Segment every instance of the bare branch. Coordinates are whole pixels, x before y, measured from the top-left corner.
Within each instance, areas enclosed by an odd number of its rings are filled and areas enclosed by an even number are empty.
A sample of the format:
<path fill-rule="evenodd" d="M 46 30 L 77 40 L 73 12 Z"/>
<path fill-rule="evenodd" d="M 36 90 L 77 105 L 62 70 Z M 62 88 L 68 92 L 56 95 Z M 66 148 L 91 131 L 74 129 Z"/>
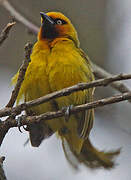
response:
<path fill-rule="evenodd" d="M 9 2 L 8 0 L 0 0 L 0 4 L 3 5 L 4 8 L 8 11 L 9 11 L 12 16 L 16 18 L 15 19 L 22 23 L 25 27 L 27 27 L 30 31 L 36 35 L 37 35 L 39 28 L 28 20 L 17 11 L 15 9 Z"/>
<path fill-rule="evenodd" d="M 113 76 L 113 75 L 109 73 L 100 67 L 95 64 L 92 63 L 93 68 L 95 76 L 98 78 L 109 78 Z M 114 82 L 110 84 L 113 88 L 122 93 L 129 92 L 131 91 L 124 83 L 120 82 Z M 128 101 L 131 102 L 131 100 Z"/>
<path fill-rule="evenodd" d="M 25 47 L 25 61 L 24 59 L 23 63 L 20 68 L 19 73 L 18 79 L 15 87 L 13 91 L 12 92 L 11 98 L 10 99 L 7 105 L 5 106 L 8 107 L 13 107 L 14 104 L 17 98 L 22 82 L 23 82 L 26 71 L 27 68 L 30 61 L 30 56 L 32 49 L 32 45 L 31 43 L 27 43 Z"/>
<path fill-rule="evenodd" d="M 2 31 L 0 35 L 0 47 L 2 44 L 5 40 L 5 38 L 6 40 L 11 29 L 16 23 L 14 22 L 10 22 L 12 23 L 8 23 L 4 29 Z"/>
<path fill-rule="evenodd" d="M 80 111 L 84 111 L 89 109 L 101 107 L 107 105 L 116 103 L 130 99 L 131 99 L 131 92 L 129 93 L 125 93 L 110 97 L 88 103 L 80 105 L 74 107 L 70 110 L 70 114 L 74 114 L 80 112 Z M 61 117 L 65 115 L 66 109 L 63 109 L 56 112 L 49 112 L 36 116 L 22 116 L 21 121 L 21 126 L 26 125 L 30 125 L 34 123 L 37 123 L 44 120 L 50 120 L 52 119 Z M 1 120 L 0 127 L 0 145 L 1 145 L 4 138 L 9 129 L 13 127 L 17 127 L 18 126 L 17 122 L 14 118 L 10 117 L 6 119 L 8 120 L 2 121 Z"/>
<path fill-rule="evenodd" d="M 117 95 L 107 98 L 102 99 L 88 103 L 80 105 L 74 107 L 70 110 L 70 114 L 74 114 L 79 112 L 82 111 L 83 111 L 94 108 L 102 107 L 102 106 L 116 103 L 130 99 L 131 99 L 131 92 L 129 93 L 125 93 Z M 26 117 L 28 125 L 30 123 L 38 122 L 42 120 L 50 120 L 56 118 L 61 117 L 65 115 L 66 109 L 62 109 L 64 110 L 60 110 L 56 112 L 49 112 L 42 114 L 38 116 L 30 116 Z M 23 125 L 27 125 L 25 123 L 25 121 Z"/>
<path fill-rule="evenodd" d="M 122 80 L 124 80 L 131 79 L 131 74 L 119 74 L 121 75 L 116 75 L 109 78 L 101 79 L 93 81 L 89 83 L 80 83 L 76 85 L 66 88 L 63 89 L 52 93 L 42 97 L 38 98 L 38 99 L 23 103 L 13 108 L 9 108 L 12 106 L 9 106 L 12 103 L 8 103 L 9 105 L 8 105 L 4 108 L 0 110 L 0 117 L 8 116 L 12 114 L 12 113 L 19 114 L 22 112 L 20 111 L 26 110 L 28 108 L 44 103 L 48 101 L 62 96 L 66 96 L 74 92 L 78 91 L 95 87 L 100 86 L 106 86 L 115 81 Z M 14 100 L 14 95 L 16 100 L 16 93 L 14 92 L 12 93 L 12 97 Z M 9 101 L 12 102 L 12 100 Z"/>

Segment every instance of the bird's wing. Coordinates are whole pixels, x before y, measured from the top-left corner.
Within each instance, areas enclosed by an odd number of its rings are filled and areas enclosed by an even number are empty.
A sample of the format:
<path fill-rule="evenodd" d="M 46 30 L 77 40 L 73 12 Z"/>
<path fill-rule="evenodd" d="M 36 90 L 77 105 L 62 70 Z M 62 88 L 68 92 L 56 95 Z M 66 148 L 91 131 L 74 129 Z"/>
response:
<path fill-rule="evenodd" d="M 79 118 L 78 133 L 81 138 L 86 139 L 89 135 L 91 129 L 92 129 L 94 117 L 94 109 L 89 109 L 91 110 L 87 110 L 83 113 L 82 111 L 79 115 L 78 114 Z M 88 57 L 84 53 L 81 49 L 78 49 L 79 52 L 81 56 L 85 61 L 86 65 L 87 65 L 89 70 L 86 74 L 87 78 L 89 81 L 89 82 L 94 80 L 94 76 L 92 71 L 90 61 Z M 94 89 L 95 88 L 91 88 L 86 91 L 87 92 L 86 95 L 85 102 L 82 103 L 85 103 L 91 102 L 93 101 Z"/>
<path fill-rule="evenodd" d="M 86 110 L 83 114 L 83 112 L 78 113 L 74 115 L 78 121 L 78 131 L 77 129 L 79 136 L 83 139 L 87 139 L 87 138 L 89 135 L 91 129 L 92 129 L 94 117 L 94 109 L 89 109 L 91 110 Z M 88 90 L 87 97 L 86 95 L 85 103 L 91 102 L 93 98 L 93 96 L 91 90 Z"/>

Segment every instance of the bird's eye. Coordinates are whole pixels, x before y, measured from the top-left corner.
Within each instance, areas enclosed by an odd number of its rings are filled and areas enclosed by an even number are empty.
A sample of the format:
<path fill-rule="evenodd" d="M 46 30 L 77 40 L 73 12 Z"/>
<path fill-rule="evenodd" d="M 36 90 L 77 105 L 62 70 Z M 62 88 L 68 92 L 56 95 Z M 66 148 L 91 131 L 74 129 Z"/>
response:
<path fill-rule="evenodd" d="M 61 25 L 63 24 L 61 20 L 60 19 L 56 21 L 56 24 Z"/>

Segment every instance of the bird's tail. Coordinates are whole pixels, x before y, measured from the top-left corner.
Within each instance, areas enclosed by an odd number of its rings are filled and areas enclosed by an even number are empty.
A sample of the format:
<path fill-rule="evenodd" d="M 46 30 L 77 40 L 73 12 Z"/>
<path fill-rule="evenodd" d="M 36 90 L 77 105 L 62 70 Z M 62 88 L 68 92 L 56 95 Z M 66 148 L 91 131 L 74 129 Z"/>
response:
<path fill-rule="evenodd" d="M 102 167 L 106 169 L 110 169 L 110 168 L 114 167 L 115 164 L 113 158 L 114 160 L 114 157 L 120 154 L 120 149 L 113 151 L 106 152 L 102 151 L 100 151 L 94 147 L 91 143 L 89 139 L 86 139 L 81 150 L 80 154 L 78 154 L 75 152 L 71 150 L 73 155 L 74 155 L 78 162 L 81 163 L 82 163 L 88 167 L 92 169 L 102 168 L 100 167 Z M 71 159 L 68 155 L 68 162 L 71 162 Z M 74 162 L 70 163 L 72 165 L 73 163 Z M 66 156 L 67 158 L 67 153 Z"/>

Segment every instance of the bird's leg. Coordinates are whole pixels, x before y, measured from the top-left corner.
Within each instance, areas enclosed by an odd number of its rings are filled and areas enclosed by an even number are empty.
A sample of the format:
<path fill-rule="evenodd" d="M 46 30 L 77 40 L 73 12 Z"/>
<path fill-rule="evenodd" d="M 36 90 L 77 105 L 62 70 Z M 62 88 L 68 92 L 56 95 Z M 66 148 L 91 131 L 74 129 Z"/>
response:
<path fill-rule="evenodd" d="M 29 116 L 35 116 L 36 114 L 36 113 L 29 109 L 28 108 L 25 112 L 26 115 Z M 29 131 L 30 127 L 28 126 L 22 126 L 25 131 Z"/>
<path fill-rule="evenodd" d="M 73 106 L 74 105 L 70 105 L 67 107 L 62 108 L 65 109 L 66 109 L 65 114 L 65 121 L 68 122 L 70 115 L 70 110 L 72 110 Z"/>

